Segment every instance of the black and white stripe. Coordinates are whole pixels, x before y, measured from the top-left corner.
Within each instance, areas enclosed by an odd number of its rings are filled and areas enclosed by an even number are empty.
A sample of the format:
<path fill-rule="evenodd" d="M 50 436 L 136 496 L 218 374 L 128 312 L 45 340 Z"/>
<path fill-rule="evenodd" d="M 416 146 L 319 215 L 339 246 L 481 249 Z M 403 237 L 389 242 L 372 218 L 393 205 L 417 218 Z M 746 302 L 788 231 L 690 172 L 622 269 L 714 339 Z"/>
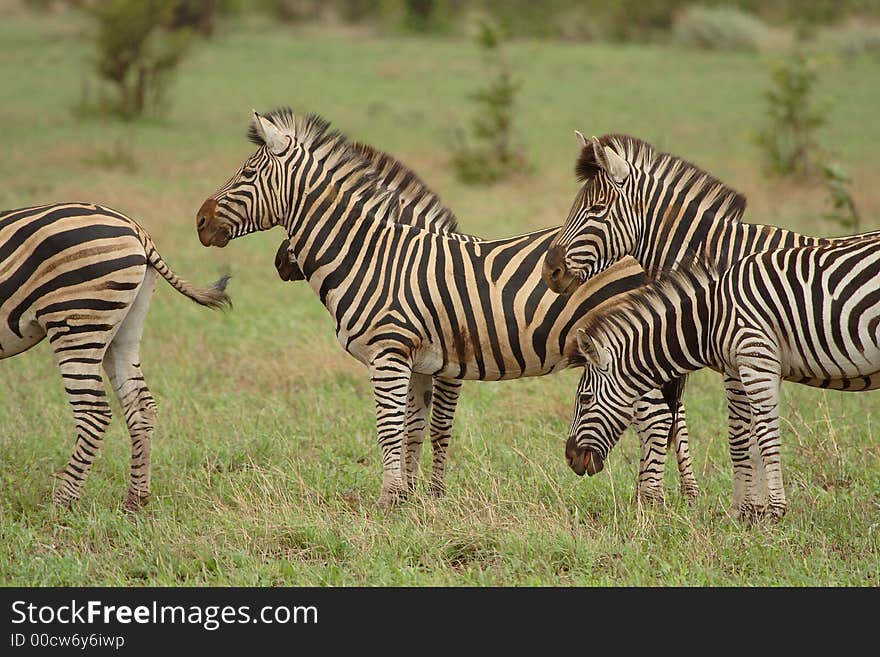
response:
<path fill-rule="evenodd" d="M 624 294 L 613 307 L 595 312 L 578 335 L 579 347 L 588 364 L 578 393 L 576 415 L 566 448 L 569 464 L 580 474 L 597 472 L 631 417 L 631 406 L 644 392 L 706 366 L 722 373 L 728 398 L 730 451 L 734 466 L 734 506 L 743 517 L 764 513 L 765 499 L 771 518 L 780 519 L 787 510 L 780 464 L 779 391 L 781 380 L 834 390 L 860 391 L 880 388 L 880 238 L 862 235 L 847 242 L 770 251 L 748 256 L 715 275 L 695 263 L 665 276 L 658 283 Z M 757 448 L 764 469 L 753 474 L 749 454 L 751 444 Z"/>
<path fill-rule="evenodd" d="M 230 239 L 281 224 L 287 229 L 290 250 L 298 269 L 336 321 L 336 335 L 344 348 L 369 368 L 376 399 L 378 439 L 383 452 L 382 504 L 390 504 L 407 489 L 403 449 L 409 406 L 422 404 L 418 412 L 427 414 L 431 378 L 497 380 L 549 374 L 571 365 L 575 353 L 574 330 L 590 308 L 645 281 L 643 271 L 631 260 L 597 277 L 568 297 L 555 296 L 540 279 L 540 261 L 558 229 L 548 229 L 503 240 L 478 241 L 455 234 L 424 229 L 410 217 L 401 221 L 400 209 L 408 205 L 361 154 L 319 117 L 295 118 L 288 109 L 265 116 L 255 115 L 250 136 L 260 147 L 219 191 L 205 201 L 196 218 L 201 243 L 224 247 Z M 640 489 L 648 496 L 662 496 L 662 466 L 671 418 L 659 391 L 639 404 L 637 426 L 646 445 Z M 677 431 L 684 486 L 691 493 L 696 491 L 684 434 Z"/>
<path fill-rule="evenodd" d="M 141 372 L 139 349 L 143 326 L 158 274 L 163 276 L 176 290 L 201 304 L 215 309 L 229 304 L 223 278 L 210 289 L 197 288 L 178 278 L 165 264 L 148 234 L 130 218 L 111 209 L 87 203 L 62 203 L 0 212 L 0 360 L 21 353 L 48 337 L 59 366 L 75 419 L 77 436 L 74 451 L 54 492 L 54 502 L 66 505 L 79 498 L 111 417 L 101 373 L 103 367 L 123 408 L 132 443 L 131 478 L 126 507 L 136 510 L 146 502 L 150 493 L 151 442 L 155 421 L 155 404 Z"/>

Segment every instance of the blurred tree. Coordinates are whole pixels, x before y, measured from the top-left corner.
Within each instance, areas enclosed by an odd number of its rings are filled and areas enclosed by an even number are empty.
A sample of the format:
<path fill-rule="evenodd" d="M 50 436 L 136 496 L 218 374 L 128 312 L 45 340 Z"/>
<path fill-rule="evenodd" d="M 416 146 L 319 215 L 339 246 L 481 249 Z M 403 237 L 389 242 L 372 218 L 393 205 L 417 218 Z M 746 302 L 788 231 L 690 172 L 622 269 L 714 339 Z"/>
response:
<path fill-rule="evenodd" d="M 217 14 L 219 9 L 218 0 L 178 0 L 173 12 L 169 24 L 169 29 L 176 30 L 187 28 L 197 32 L 206 37 L 211 37 L 214 32 Z"/>
<path fill-rule="evenodd" d="M 82 99 L 79 109 L 87 113 L 107 112 L 129 119 L 159 108 L 162 104 L 171 75 L 189 47 L 192 30 L 187 27 L 173 27 L 193 21 L 201 25 L 206 20 L 200 11 L 207 7 L 207 3 L 197 3 L 181 11 L 181 0 L 104 0 L 100 2 L 83 3 L 83 8 L 96 23 L 95 37 L 97 53 L 94 65 L 97 75 L 114 89 L 115 98 L 100 98 L 96 104 L 88 98 Z"/>
<path fill-rule="evenodd" d="M 825 214 L 825 218 L 854 233 L 861 232 L 861 218 L 849 188 L 852 178 L 837 161 L 832 160 L 823 164 L 822 171 L 823 180 L 829 195 L 832 207 L 831 211 Z"/>
<path fill-rule="evenodd" d="M 460 180 L 470 183 L 487 183 L 505 178 L 515 171 L 525 169 L 527 165 L 524 155 L 512 146 L 512 128 L 515 97 L 520 85 L 513 77 L 510 67 L 500 54 L 502 32 L 489 19 L 483 19 L 478 26 L 477 42 L 483 52 L 484 60 L 492 76 L 487 87 L 474 93 L 471 97 L 477 104 L 477 113 L 473 121 L 471 139 L 461 133 L 453 145 L 453 164 Z"/>
<path fill-rule="evenodd" d="M 797 50 L 787 56 L 783 62 L 772 71 L 773 87 L 765 94 L 767 118 L 766 124 L 756 137 L 756 141 L 763 151 L 767 168 L 773 173 L 786 176 L 809 177 L 817 173 L 820 151 L 815 135 L 816 131 L 826 123 L 826 108 L 818 108 L 814 96 L 814 89 L 817 79 L 817 72 L 813 63 L 802 50 Z"/>

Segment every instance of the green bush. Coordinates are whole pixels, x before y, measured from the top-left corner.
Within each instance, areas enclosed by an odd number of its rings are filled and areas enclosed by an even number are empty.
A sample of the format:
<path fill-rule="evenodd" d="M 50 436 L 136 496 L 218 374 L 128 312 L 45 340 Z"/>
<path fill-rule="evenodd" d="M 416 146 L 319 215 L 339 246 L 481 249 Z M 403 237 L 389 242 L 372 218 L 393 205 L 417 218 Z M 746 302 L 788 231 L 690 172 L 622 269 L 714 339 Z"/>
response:
<path fill-rule="evenodd" d="M 773 86 L 766 94 L 767 121 L 755 140 L 764 153 L 767 169 L 774 174 L 805 178 L 813 176 L 818 172 L 821 152 L 815 137 L 815 132 L 827 122 L 825 108 L 820 108 L 814 97 L 818 74 L 812 61 L 803 52 L 797 51 L 787 56 L 785 60 L 772 71 Z"/>
<path fill-rule="evenodd" d="M 94 64 L 98 77 L 113 90 L 112 97 L 100 92 L 98 100 L 84 97 L 77 110 L 87 113 L 110 113 L 129 119 L 161 108 L 165 100 L 165 94 L 172 74 L 184 55 L 190 43 L 191 31 L 187 29 L 173 30 L 168 27 L 174 18 L 179 5 L 178 0 L 106 0 L 84 7 L 95 21 L 97 54 Z"/>
<path fill-rule="evenodd" d="M 502 33 L 491 20 L 485 19 L 480 22 L 477 40 L 483 52 L 485 62 L 491 79 L 487 87 L 474 93 L 471 97 L 478 105 L 469 136 L 461 130 L 453 144 L 452 162 L 458 177 L 463 183 L 486 184 L 506 178 L 516 171 L 525 169 L 527 165 L 524 155 L 514 147 L 512 137 L 515 97 L 520 85 L 514 78 L 509 66 L 500 53 Z"/>
<path fill-rule="evenodd" d="M 731 7 L 712 8 L 700 6 L 693 6 L 680 13 L 676 19 L 673 28 L 673 36 L 676 43 L 686 47 L 714 50 L 728 50 L 751 51 L 758 50 L 766 37 L 767 29 L 763 22 L 755 16 Z"/>

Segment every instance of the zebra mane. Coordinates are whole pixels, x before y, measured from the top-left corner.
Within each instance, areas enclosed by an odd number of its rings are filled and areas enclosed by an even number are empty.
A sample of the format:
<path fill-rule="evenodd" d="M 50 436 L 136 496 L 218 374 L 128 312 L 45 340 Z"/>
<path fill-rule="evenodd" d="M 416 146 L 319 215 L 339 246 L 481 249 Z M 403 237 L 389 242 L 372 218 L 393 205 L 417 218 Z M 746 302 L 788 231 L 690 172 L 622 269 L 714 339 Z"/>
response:
<path fill-rule="evenodd" d="M 706 199 L 721 199 L 722 203 L 720 215 L 725 217 L 730 222 L 740 222 L 746 208 L 746 197 L 722 182 L 698 166 L 671 153 L 659 152 L 649 143 L 632 136 L 620 134 L 606 134 L 599 138 L 600 144 L 609 147 L 636 169 L 657 178 L 668 177 L 679 177 L 681 181 L 702 189 Z M 582 149 L 575 166 L 575 173 L 579 182 L 587 182 L 595 178 L 602 169 L 597 161 L 592 147 L 588 145 Z"/>
<path fill-rule="evenodd" d="M 394 157 L 367 144 L 349 141 L 341 132 L 331 128 L 330 122 L 315 113 L 303 116 L 295 115 L 289 107 L 282 107 L 261 116 L 270 121 L 284 133 L 306 148 L 330 170 L 347 168 L 347 174 L 358 181 L 362 193 L 379 197 L 388 195 L 408 201 L 414 205 L 419 203 L 430 209 L 417 218 L 410 215 L 411 209 L 405 216 L 401 213 L 399 204 L 395 201 L 388 217 L 392 221 L 412 224 L 428 230 L 450 233 L 458 232 L 457 219 L 452 211 L 443 205 L 438 195 L 429 189 L 418 175 Z M 257 146 L 265 144 L 253 121 L 248 130 L 248 139 Z"/>
<path fill-rule="evenodd" d="M 372 166 L 383 185 L 396 191 L 401 198 L 413 206 L 420 206 L 425 209 L 417 216 L 401 216 L 398 220 L 432 230 L 451 233 L 458 232 L 458 220 L 454 213 L 444 205 L 438 194 L 432 191 L 414 171 L 391 155 L 363 142 L 352 142 L 351 148 Z"/>
<path fill-rule="evenodd" d="M 612 331 L 616 327 L 631 325 L 638 322 L 649 313 L 658 314 L 665 314 L 670 307 L 680 308 L 683 302 L 693 298 L 695 291 L 713 286 L 718 279 L 719 273 L 708 263 L 696 258 L 674 270 L 664 270 L 659 277 L 644 285 L 619 294 L 589 314 L 584 327 L 588 334 Z"/>

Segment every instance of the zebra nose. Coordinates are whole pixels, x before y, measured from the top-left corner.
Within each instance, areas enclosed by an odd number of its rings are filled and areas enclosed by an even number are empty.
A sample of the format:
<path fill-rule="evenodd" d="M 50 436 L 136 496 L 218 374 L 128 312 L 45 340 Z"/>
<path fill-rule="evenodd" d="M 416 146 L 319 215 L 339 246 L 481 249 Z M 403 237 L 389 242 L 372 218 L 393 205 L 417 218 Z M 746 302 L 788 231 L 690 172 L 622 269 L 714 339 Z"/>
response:
<path fill-rule="evenodd" d="M 558 293 L 562 291 L 562 284 L 565 273 L 565 265 L 564 261 L 565 249 L 562 245 L 555 245 L 549 249 L 545 257 L 542 269 L 542 277 L 546 285 L 553 291 Z"/>
<path fill-rule="evenodd" d="M 204 201 L 197 214 L 197 230 L 202 231 L 206 226 L 209 220 L 213 220 L 217 204 L 216 200 L 212 198 L 209 198 Z"/>

